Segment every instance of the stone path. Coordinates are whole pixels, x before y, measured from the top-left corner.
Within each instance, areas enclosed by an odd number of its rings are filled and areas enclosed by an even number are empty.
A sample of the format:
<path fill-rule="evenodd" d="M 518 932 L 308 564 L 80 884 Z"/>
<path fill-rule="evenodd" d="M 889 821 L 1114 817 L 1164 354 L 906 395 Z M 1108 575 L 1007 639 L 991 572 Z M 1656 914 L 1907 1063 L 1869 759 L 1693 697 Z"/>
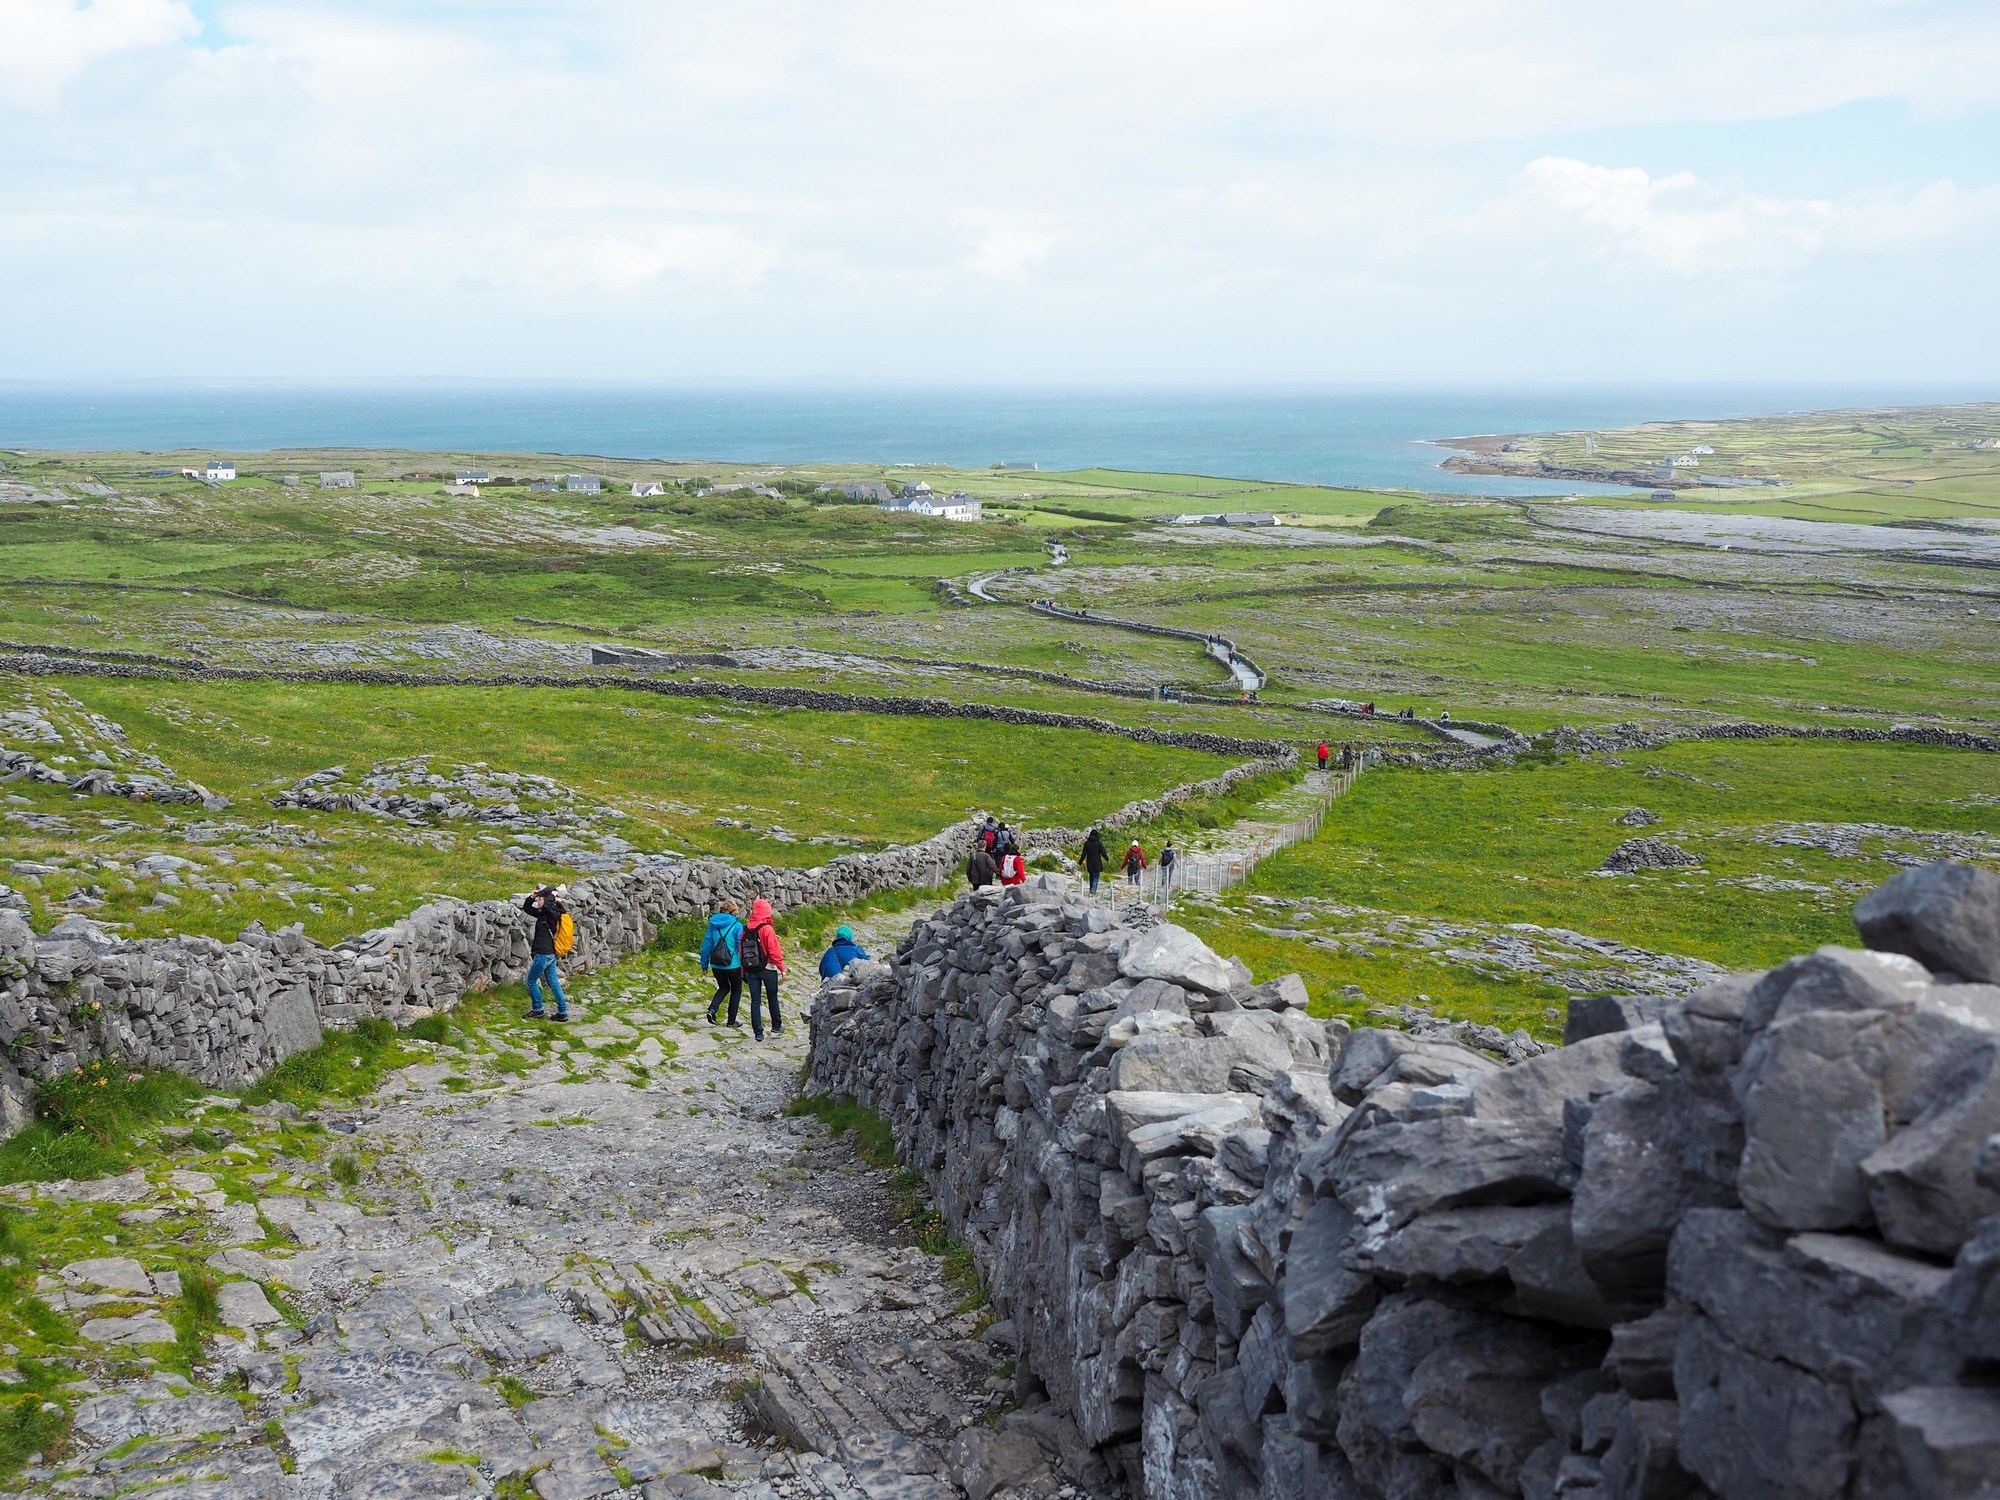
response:
<path fill-rule="evenodd" d="M 788 1013 L 785 1034 L 765 1042 L 705 1023 L 706 985 L 686 955 L 650 953 L 574 984 L 575 1021 L 566 1030 L 527 1022 L 491 1000 L 469 1031 L 397 1073 L 360 1108 L 321 1117 L 366 1163 L 353 1188 L 295 1173 L 253 1204 L 210 1192 L 205 1227 L 233 1332 L 210 1345 L 217 1364 L 195 1385 L 157 1373 L 84 1402 L 62 1468 L 23 1476 L 35 1493 L 193 1500 L 498 1494 L 576 1500 L 615 1495 L 950 1500 L 965 1486 L 1029 1498 L 1074 1494 L 1020 1431 L 988 1429 L 1010 1393 L 1008 1331 L 946 1283 L 941 1261 L 912 1247 L 885 1178 L 815 1119 L 785 1114 L 805 1055 L 805 1016 Z M 164 1335 L 141 1271 L 90 1263 L 66 1279 L 121 1280 L 95 1300 L 151 1320 L 147 1329 L 89 1328 L 141 1346 Z M 892 948 L 908 916 L 858 924 L 872 952 Z M 130 1202 L 172 1189 L 132 1173 Z M 784 984 L 791 1006 L 817 986 L 801 976 Z"/>

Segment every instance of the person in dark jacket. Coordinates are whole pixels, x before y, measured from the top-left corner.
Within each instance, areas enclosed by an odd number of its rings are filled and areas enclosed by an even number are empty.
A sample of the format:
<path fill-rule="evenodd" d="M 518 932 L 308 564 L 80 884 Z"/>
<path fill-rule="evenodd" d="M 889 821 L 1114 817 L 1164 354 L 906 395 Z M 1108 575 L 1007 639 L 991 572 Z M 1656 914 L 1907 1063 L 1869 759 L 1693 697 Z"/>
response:
<path fill-rule="evenodd" d="M 843 972 L 850 963 L 859 960 L 867 960 L 871 956 L 857 942 L 850 927 L 843 925 L 837 928 L 834 940 L 820 960 L 819 971 L 822 978 L 834 978 Z"/>
<path fill-rule="evenodd" d="M 1178 861 L 1178 853 L 1169 839 L 1161 850 L 1158 861 L 1162 886 L 1171 886 Z"/>
<path fill-rule="evenodd" d="M 981 889 L 992 883 L 996 877 L 998 868 L 995 855 L 987 850 L 983 845 L 976 845 L 968 858 L 965 872 L 968 882 L 973 889 Z"/>
<path fill-rule="evenodd" d="M 782 1035 L 782 1017 L 779 998 L 779 978 L 787 971 L 782 946 L 774 925 L 772 909 L 766 899 L 760 897 L 753 900 L 740 944 L 740 964 L 748 991 L 752 1031 L 758 1040 L 763 1040 L 761 1001 L 768 1005 L 771 1034 Z"/>
<path fill-rule="evenodd" d="M 1108 863 L 1108 854 L 1100 829 L 1093 827 L 1083 844 L 1082 861 L 1088 877 L 1090 893 L 1097 894 L 1102 874 Z"/>
<path fill-rule="evenodd" d="M 740 959 L 744 928 L 736 913 L 735 902 L 725 899 L 719 903 L 705 930 L 700 954 L 701 970 L 712 975 L 717 990 L 708 1009 L 708 1021 L 714 1025 L 724 998 L 728 1001 L 727 1026 L 737 1027 L 743 976 Z"/>
<path fill-rule="evenodd" d="M 531 960 L 526 980 L 531 1006 L 528 1016 L 534 1019 L 546 1019 L 543 998 L 537 981 L 545 981 L 557 1005 L 553 1018 L 557 1022 L 568 1021 L 566 997 L 560 984 L 555 943 L 557 928 L 564 909 L 552 888 L 545 886 L 534 891 L 522 902 L 522 909 L 535 920 L 531 943 Z"/>

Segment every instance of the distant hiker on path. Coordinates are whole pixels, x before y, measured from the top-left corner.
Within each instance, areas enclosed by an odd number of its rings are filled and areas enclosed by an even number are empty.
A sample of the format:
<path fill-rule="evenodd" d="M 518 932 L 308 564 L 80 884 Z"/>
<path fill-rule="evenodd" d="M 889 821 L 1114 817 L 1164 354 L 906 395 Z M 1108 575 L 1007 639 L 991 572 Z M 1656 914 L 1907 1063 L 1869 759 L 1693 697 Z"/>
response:
<path fill-rule="evenodd" d="M 534 919 L 534 929 L 531 941 L 531 962 L 525 979 L 531 1006 L 528 1017 L 542 1020 L 546 1016 L 543 997 L 537 981 L 545 981 L 557 1005 L 552 1019 L 561 1023 L 568 1020 L 566 996 L 560 984 L 557 960 L 557 935 L 565 910 L 552 887 L 542 886 L 532 893 L 522 902 L 522 909 Z"/>
<path fill-rule="evenodd" d="M 999 883 L 1004 887 L 1024 884 L 1026 877 L 1026 870 L 1023 858 L 1017 847 L 1009 840 L 999 862 Z"/>
<path fill-rule="evenodd" d="M 1178 862 L 1178 854 L 1169 839 L 1164 845 L 1159 856 L 1159 866 L 1162 886 L 1170 888 Z"/>
<path fill-rule="evenodd" d="M 842 924 L 836 929 L 835 938 L 821 958 L 818 971 L 823 979 L 838 977 L 852 962 L 869 959 L 870 955 L 856 942 L 852 928 Z"/>
<path fill-rule="evenodd" d="M 994 818 L 988 815 L 978 835 L 978 846 L 991 854 L 997 854 L 999 835 L 999 828 Z"/>
<path fill-rule="evenodd" d="M 753 901 L 740 943 L 740 965 L 749 995 L 749 1013 L 753 1035 L 760 1041 L 764 1035 L 759 999 L 767 1001 L 772 1035 L 781 1035 L 783 1030 L 779 998 L 779 979 L 786 971 L 783 950 L 774 926 L 772 908 L 766 899 L 759 897 Z"/>
<path fill-rule="evenodd" d="M 712 976 L 717 990 L 707 1012 L 709 1023 L 714 1024 L 723 1001 L 728 1000 L 727 1025 L 736 1028 L 743 978 L 740 957 L 744 928 L 733 901 L 725 899 L 719 902 L 706 927 L 700 954 L 701 969 Z"/>
<path fill-rule="evenodd" d="M 1316 753 L 1319 771 L 1323 773 L 1327 770 L 1330 754 L 1329 745 L 1323 741 L 1318 744 Z"/>
<path fill-rule="evenodd" d="M 1147 867 L 1147 858 L 1138 840 L 1134 839 L 1124 856 L 1122 866 L 1128 882 L 1135 887 L 1139 885 L 1144 871 Z"/>
<path fill-rule="evenodd" d="M 1090 893 L 1094 895 L 1098 892 L 1101 876 L 1108 863 L 1108 853 L 1100 829 L 1093 827 L 1087 836 L 1082 849 L 1082 862 L 1087 873 Z"/>
<path fill-rule="evenodd" d="M 994 881 L 998 873 L 998 863 L 993 854 L 982 844 L 976 844 L 968 858 L 965 872 L 969 885 L 975 890 L 982 889 Z"/>
<path fill-rule="evenodd" d="M 1438 722 L 1442 727 L 1449 727 L 1451 721 L 1449 711 L 1447 710 L 1440 710 Z"/>

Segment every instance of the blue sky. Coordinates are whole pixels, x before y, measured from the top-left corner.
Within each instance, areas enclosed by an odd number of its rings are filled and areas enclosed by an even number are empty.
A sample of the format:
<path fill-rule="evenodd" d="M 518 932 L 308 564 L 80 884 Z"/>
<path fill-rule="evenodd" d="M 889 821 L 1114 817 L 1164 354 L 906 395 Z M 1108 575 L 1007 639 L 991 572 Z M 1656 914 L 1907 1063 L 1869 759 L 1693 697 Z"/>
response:
<path fill-rule="evenodd" d="M 669 381 L 1254 382 L 1717 380 L 2000 381 L 2000 5 L 1932 0 L 1689 0 L 1609 6 L 1564 0 L 987 0 L 760 0 L 381 4 L 255 0 L 0 0 L 0 378 L 546 376 Z"/>

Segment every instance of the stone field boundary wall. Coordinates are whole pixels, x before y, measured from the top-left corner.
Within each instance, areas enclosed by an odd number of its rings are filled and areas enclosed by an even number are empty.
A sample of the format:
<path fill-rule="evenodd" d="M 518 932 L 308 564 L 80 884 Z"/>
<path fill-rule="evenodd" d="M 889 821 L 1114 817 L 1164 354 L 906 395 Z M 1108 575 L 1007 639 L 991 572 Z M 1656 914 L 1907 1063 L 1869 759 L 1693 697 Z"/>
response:
<path fill-rule="evenodd" d="M 323 1039 L 323 1030 L 377 1017 L 401 1023 L 454 1004 L 466 993 L 517 980 L 527 967 L 530 923 L 511 900 L 430 902 L 388 926 L 323 946 L 292 926 L 273 933 L 254 926 L 232 943 L 196 935 L 117 942 L 79 915 L 38 936 L 17 912 L 0 913 L 0 1135 L 29 1122 L 34 1082 L 102 1058 L 179 1071 L 216 1086 L 242 1086 Z M 834 858 L 819 868 L 739 867 L 711 859 L 665 860 L 571 883 L 567 900 L 580 930 L 572 965 L 593 968 L 637 952 L 674 916 L 706 911 L 717 899 L 765 896 L 778 910 L 848 905 L 885 890 L 928 888 L 955 879 L 979 823 L 968 818 L 917 844 Z M 1250 777 L 1297 766 L 1297 751 L 1273 742 L 1125 727 L 1077 716 L 915 699 L 885 699 L 810 690 L 535 677 L 461 679 L 381 672 L 252 672 L 221 668 L 166 675 L 145 664 L 87 664 L 38 656 L 0 659 L 0 669 L 107 676 L 197 676 L 203 679 L 361 682 L 385 686 L 444 685 L 618 686 L 779 706 L 960 717 L 1089 730 L 1156 744 L 1257 757 L 1211 778 L 1129 803 L 1103 821 L 1108 828 L 1143 822 L 1182 802 L 1225 792 Z M 1036 849 L 1081 841 L 1081 833 L 1055 829 L 1029 839 Z"/>
<path fill-rule="evenodd" d="M 964 898 L 916 927 L 889 963 L 858 963 L 822 988 L 811 1016 L 810 1086 L 881 1111 L 953 1231 L 969 1243 L 1017 1357 L 1018 1411 L 1000 1424 L 1060 1451 L 1080 1478 L 1158 1500 L 1554 1500 L 1907 1500 L 2000 1495 L 2000 877 L 1944 862 L 1894 877 L 1855 909 L 1864 948 L 1827 947 L 1763 973 L 1729 976 L 1685 998 L 1605 997 L 1571 1002 L 1565 1045 L 1509 1064 L 1450 1042 L 1309 1019 L 1296 976 L 1262 984 L 1173 925 L 1122 924 L 1049 881 Z M 760 1400 L 776 1419 L 793 1405 L 777 1374 Z"/>

